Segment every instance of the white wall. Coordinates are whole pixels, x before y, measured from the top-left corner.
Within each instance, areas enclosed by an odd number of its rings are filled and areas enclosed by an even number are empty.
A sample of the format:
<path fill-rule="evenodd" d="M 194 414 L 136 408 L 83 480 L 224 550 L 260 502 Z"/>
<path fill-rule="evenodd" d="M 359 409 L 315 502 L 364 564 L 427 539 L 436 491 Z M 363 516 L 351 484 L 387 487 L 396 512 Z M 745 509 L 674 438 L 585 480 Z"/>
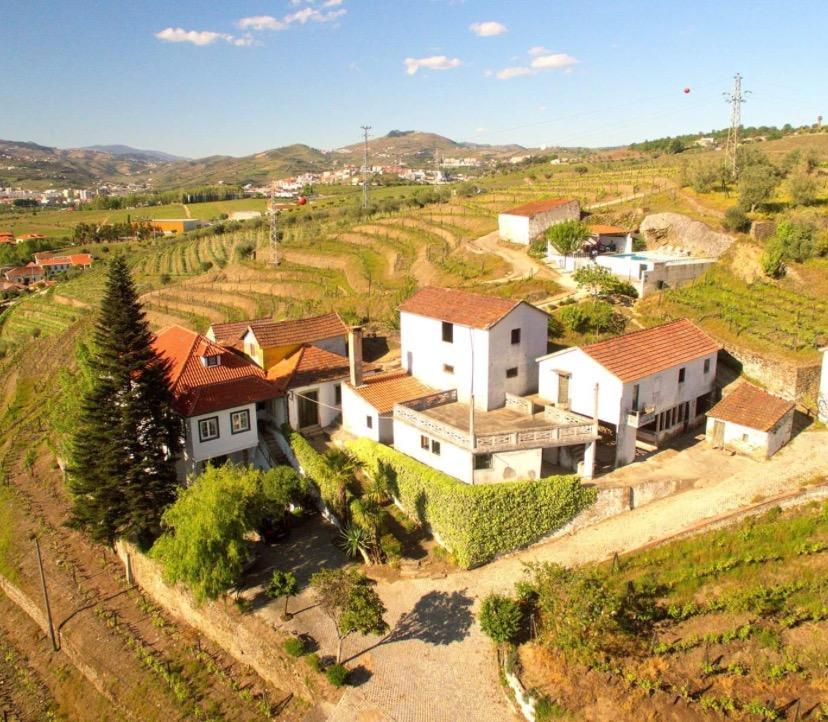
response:
<path fill-rule="evenodd" d="M 405 312 L 400 313 L 401 341 L 401 360 L 403 368 L 425 384 L 440 390 L 457 389 L 459 402 L 468 402 L 472 391 L 472 372 L 476 409 L 487 410 L 503 406 L 506 392 L 519 395 L 535 390 L 537 386 L 537 366 L 534 360 L 547 350 L 547 315 L 527 304 L 521 304 L 488 331 L 454 324 L 453 343 L 442 341 L 442 321 Z M 511 330 L 521 328 L 520 344 L 511 345 Z M 506 369 L 518 367 L 518 377 L 506 378 Z M 454 374 L 444 371 L 445 365 L 453 366 Z"/>
<path fill-rule="evenodd" d="M 501 240 L 521 244 L 528 245 L 530 241 L 529 230 L 529 217 L 505 214 L 499 214 L 498 218 L 499 236 Z"/>
<path fill-rule="evenodd" d="M 257 446 L 258 442 L 258 432 L 256 422 L 256 404 L 248 404 L 230 409 L 202 415 L 186 419 L 186 453 L 189 458 L 196 462 L 232 453 Z M 219 424 L 219 438 L 204 442 L 199 441 L 198 420 L 217 416 Z M 250 421 L 250 431 L 235 434 L 231 434 L 230 417 L 231 413 L 245 409 L 249 411 Z"/>
<path fill-rule="evenodd" d="M 347 337 L 345 335 L 341 335 L 315 341 L 311 344 L 325 350 L 344 356 L 348 356 L 347 343 Z"/>
<path fill-rule="evenodd" d="M 589 417 L 593 417 L 595 384 L 599 385 L 598 408 L 598 418 L 602 421 L 617 425 L 621 418 L 621 399 L 623 391 L 621 382 L 579 348 L 573 347 L 557 354 L 542 358 L 539 363 L 539 396 L 553 403 L 565 403 L 566 399 L 558 399 L 558 370 L 570 373 L 569 393 L 570 409 L 575 412 Z"/>
<path fill-rule="evenodd" d="M 540 478 L 542 455 L 542 448 L 505 452 L 500 452 L 492 454 L 492 468 L 484 470 L 474 470 L 473 477 L 475 483 L 490 483 L 502 481 L 513 481 Z"/>
<path fill-rule="evenodd" d="M 823 354 L 821 372 L 820 384 L 818 394 L 818 415 L 821 422 L 828 424 L 828 347 L 822 349 Z"/>
<path fill-rule="evenodd" d="M 792 409 L 769 433 L 724 420 L 724 444 L 725 448 L 760 459 L 764 459 L 770 457 L 790 440 L 792 430 L 794 413 Z M 706 440 L 712 445 L 714 438 L 715 417 L 708 416 L 706 427 Z"/>
<path fill-rule="evenodd" d="M 551 226 L 566 220 L 576 220 L 580 218 L 580 207 L 578 201 L 574 200 L 564 205 L 554 207 L 549 210 L 531 216 L 513 215 L 506 213 L 501 213 L 498 217 L 499 235 L 502 240 L 528 245 L 534 238 L 542 233 Z"/>
<path fill-rule="evenodd" d="M 298 395 L 305 395 L 309 392 L 318 391 L 317 405 L 319 422 L 320 426 L 325 427 L 334 422 L 340 416 L 341 410 L 336 404 L 336 385 L 343 381 L 331 381 L 325 383 L 291 389 L 288 393 L 288 409 L 290 426 L 294 429 L 298 429 L 299 417 L 299 400 Z"/>
<path fill-rule="evenodd" d="M 397 419 L 393 419 L 393 426 L 394 448 L 427 465 L 467 483 L 472 483 L 473 479 L 472 455 L 470 451 L 453 445 L 441 439 L 437 439 L 441 446 L 441 455 L 435 455 L 429 450 L 422 449 L 420 439 L 423 434 L 420 430 Z M 429 435 L 429 439 L 436 438 Z"/>
<path fill-rule="evenodd" d="M 391 418 L 380 418 L 378 411 L 366 401 L 349 385 L 343 383 L 342 392 L 342 424 L 345 431 L 357 437 L 365 437 L 381 443 L 391 444 L 393 440 L 393 424 Z M 368 416 L 372 419 L 372 428 L 368 428 L 367 421 Z"/>

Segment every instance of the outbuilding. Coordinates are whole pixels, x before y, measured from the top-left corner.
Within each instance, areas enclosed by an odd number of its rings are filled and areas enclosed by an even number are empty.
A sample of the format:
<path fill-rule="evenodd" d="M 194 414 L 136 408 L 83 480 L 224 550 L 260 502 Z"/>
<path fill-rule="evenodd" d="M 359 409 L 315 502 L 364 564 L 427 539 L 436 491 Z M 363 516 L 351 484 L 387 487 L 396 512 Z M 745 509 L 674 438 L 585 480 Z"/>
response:
<path fill-rule="evenodd" d="M 524 245 L 528 245 L 538 236 L 555 224 L 570 220 L 580 220 L 580 209 L 579 200 L 562 198 L 533 201 L 500 213 L 498 217 L 499 235 L 501 240 Z"/>
<path fill-rule="evenodd" d="M 759 459 L 768 459 L 791 439 L 795 404 L 770 394 L 747 382 L 743 382 L 738 387 L 728 394 L 707 413 L 706 439 L 715 448 L 724 448 Z"/>

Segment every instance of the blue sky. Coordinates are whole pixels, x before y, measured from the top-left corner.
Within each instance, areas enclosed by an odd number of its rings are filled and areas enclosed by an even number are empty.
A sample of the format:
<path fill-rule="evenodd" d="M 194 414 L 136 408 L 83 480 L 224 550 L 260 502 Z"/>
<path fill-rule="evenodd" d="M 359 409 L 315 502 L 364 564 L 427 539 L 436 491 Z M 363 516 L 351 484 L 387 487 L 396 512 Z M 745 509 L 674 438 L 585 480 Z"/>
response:
<path fill-rule="evenodd" d="M 329 149 L 360 140 L 360 124 L 371 124 L 377 136 L 396 128 L 434 131 L 458 140 L 531 145 L 613 145 L 657 136 L 726 126 L 729 112 L 721 96 L 738 70 L 752 93 L 742 111 L 745 124 L 807 123 L 828 112 L 826 85 L 828 6 L 823 0 L 766 1 L 570 0 L 236 0 L 213 4 L 198 0 L 61 0 L 0 0 L 0 62 L 6 71 L 0 87 L 0 138 L 69 147 L 100 143 L 122 143 L 195 157 L 217 154 L 242 155 L 298 141 Z"/>

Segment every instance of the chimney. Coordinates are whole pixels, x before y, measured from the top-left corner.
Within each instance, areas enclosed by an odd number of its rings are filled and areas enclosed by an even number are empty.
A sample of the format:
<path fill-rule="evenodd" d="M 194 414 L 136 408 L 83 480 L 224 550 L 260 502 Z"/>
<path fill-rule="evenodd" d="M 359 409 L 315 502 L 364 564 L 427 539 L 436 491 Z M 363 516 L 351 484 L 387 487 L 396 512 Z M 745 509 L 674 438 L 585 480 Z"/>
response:
<path fill-rule="evenodd" d="M 361 326 L 351 326 L 348 332 L 348 345 L 350 376 L 350 382 L 353 387 L 359 387 L 363 385 L 363 363 L 362 336 L 363 330 Z"/>

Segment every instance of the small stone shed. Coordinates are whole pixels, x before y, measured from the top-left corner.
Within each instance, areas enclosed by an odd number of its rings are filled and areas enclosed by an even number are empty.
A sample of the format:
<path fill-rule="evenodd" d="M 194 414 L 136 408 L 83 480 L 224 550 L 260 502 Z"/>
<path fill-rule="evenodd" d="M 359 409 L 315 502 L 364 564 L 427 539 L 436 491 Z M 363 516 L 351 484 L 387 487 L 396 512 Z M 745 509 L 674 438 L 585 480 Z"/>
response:
<path fill-rule="evenodd" d="M 715 448 L 724 448 L 762 460 L 770 457 L 790 440 L 792 433 L 794 410 L 793 403 L 768 393 L 747 382 L 743 382 L 707 412 L 706 439 Z"/>

